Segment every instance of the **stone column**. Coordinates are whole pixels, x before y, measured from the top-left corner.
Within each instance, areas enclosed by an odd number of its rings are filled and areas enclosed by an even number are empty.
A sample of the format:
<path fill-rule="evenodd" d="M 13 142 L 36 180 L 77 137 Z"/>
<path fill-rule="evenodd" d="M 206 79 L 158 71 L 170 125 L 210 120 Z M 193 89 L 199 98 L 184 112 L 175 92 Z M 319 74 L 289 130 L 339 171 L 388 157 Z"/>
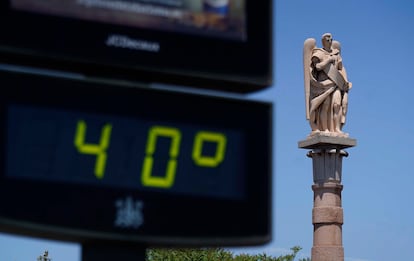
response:
<path fill-rule="evenodd" d="M 307 139 L 299 142 L 299 148 L 310 149 L 307 156 L 312 158 L 313 166 L 313 182 L 312 189 L 314 192 L 314 204 L 312 214 L 312 222 L 314 227 L 313 244 L 311 257 L 312 261 L 344 261 L 344 250 L 342 240 L 343 210 L 341 200 L 341 192 L 343 187 L 341 183 L 342 173 L 342 158 L 349 155 L 343 149 L 356 146 L 356 140 L 351 138 L 319 135 L 311 136 Z"/>

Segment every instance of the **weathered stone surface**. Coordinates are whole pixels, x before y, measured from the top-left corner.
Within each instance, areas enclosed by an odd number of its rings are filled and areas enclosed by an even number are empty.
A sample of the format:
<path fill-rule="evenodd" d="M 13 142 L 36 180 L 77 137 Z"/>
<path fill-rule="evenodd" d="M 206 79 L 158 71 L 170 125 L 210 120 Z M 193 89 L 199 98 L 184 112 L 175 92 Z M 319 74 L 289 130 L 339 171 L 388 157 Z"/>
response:
<path fill-rule="evenodd" d="M 343 261 L 344 259 L 344 250 L 342 246 L 314 246 L 312 249 L 312 261 Z"/>
<path fill-rule="evenodd" d="M 326 183 L 322 184 L 316 184 L 312 186 L 312 188 L 314 192 L 314 207 L 323 207 L 328 206 L 337 207 L 341 207 L 341 192 L 343 188 L 343 185 L 334 183 Z"/>
<path fill-rule="evenodd" d="M 342 246 L 342 226 L 339 224 L 315 224 L 314 227 L 314 245 L 312 246 Z"/>
<path fill-rule="evenodd" d="M 314 207 L 312 211 L 312 214 L 313 224 L 326 223 L 332 223 L 343 224 L 343 211 L 342 207 L 334 207 L 328 206 L 330 207 Z"/>

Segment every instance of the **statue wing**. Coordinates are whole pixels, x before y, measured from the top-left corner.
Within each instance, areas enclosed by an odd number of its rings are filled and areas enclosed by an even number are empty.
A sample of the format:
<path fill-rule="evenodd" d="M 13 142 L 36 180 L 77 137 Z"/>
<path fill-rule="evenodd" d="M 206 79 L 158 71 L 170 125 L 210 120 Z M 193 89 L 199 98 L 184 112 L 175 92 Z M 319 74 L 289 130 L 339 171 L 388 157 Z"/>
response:
<path fill-rule="evenodd" d="M 304 41 L 303 55 L 303 67 L 304 79 L 305 95 L 306 117 L 307 120 L 311 119 L 310 118 L 310 114 L 309 110 L 310 104 L 310 90 L 311 62 L 311 58 L 313 49 L 316 48 L 316 40 L 313 38 L 309 38 Z"/>

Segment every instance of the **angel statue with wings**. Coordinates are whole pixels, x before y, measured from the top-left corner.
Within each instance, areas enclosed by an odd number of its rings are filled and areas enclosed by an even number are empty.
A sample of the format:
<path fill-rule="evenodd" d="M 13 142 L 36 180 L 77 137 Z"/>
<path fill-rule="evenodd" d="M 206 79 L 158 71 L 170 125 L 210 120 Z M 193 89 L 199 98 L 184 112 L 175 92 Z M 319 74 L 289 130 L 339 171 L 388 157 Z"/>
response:
<path fill-rule="evenodd" d="M 310 136 L 319 134 L 320 135 L 336 136 L 347 137 L 348 135 L 341 130 L 345 123 L 348 103 L 348 92 L 352 85 L 348 80 L 346 72 L 342 62 L 340 43 L 332 40 L 332 34 L 326 33 L 322 35 L 322 48 L 317 48 L 315 39 L 311 38 L 306 39 L 304 43 L 303 57 L 306 109 L 306 117 L 310 124 L 312 131 Z"/>

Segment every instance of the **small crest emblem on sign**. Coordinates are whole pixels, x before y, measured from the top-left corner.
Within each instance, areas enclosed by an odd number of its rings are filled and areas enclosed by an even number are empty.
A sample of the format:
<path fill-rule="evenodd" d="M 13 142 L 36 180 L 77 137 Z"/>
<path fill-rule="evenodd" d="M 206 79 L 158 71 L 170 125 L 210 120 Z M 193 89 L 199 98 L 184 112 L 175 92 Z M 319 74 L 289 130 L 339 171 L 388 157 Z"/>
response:
<path fill-rule="evenodd" d="M 126 228 L 132 228 L 136 229 L 140 227 L 144 222 L 144 218 L 142 210 L 144 203 L 140 200 L 135 200 L 131 197 L 127 197 L 123 199 L 119 199 L 114 203 L 117 209 L 116 214 L 114 225 L 117 227 Z"/>

